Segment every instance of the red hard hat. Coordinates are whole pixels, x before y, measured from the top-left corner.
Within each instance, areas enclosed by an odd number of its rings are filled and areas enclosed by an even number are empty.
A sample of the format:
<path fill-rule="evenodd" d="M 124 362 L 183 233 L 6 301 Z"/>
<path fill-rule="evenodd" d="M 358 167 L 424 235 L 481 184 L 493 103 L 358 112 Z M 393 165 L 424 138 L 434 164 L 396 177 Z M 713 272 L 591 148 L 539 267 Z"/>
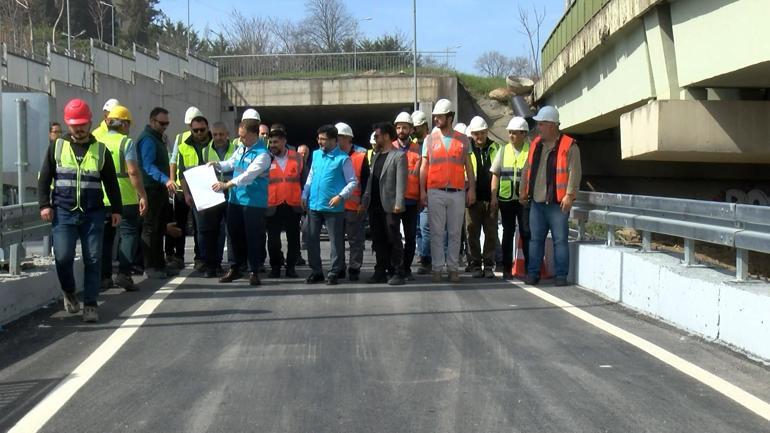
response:
<path fill-rule="evenodd" d="M 69 101 L 64 108 L 64 122 L 68 125 L 74 126 L 88 124 L 92 119 L 92 114 L 89 106 L 84 100 L 76 98 Z"/>

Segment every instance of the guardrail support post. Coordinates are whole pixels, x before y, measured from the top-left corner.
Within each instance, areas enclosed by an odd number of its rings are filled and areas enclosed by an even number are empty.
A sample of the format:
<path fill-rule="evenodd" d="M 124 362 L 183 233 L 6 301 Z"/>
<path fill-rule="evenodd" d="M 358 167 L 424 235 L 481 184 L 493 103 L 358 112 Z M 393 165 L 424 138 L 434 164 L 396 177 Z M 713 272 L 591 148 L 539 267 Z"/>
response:
<path fill-rule="evenodd" d="M 740 249 L 736 249 L 736 277 L 737 281 L 741 282 L 749 280 L 749 253 L 747 249 Z"/>
<path fill-rule="evenodd" d="M 607 225 L 607 241 L 606 245 L 610 247 L 614 247 L 616 246 L 615 237 L 615 227 L 611 225 Z"/>
<path fill-rule="evenodd" d="M 45 257 L 49 257 L 51 252 L 51 237 L 49 236 L 43 236 L 42 245 L 43 250 L 42 252 L 42 256 Z"/>
<path fill-rule="evenodd" d="M 578 220 L 577 222 L 578 226 L 578 234 L 577 241 L 582 241 L 586 239 L 586 234 L 585 236 L 586 230 L 586 221 L 582 220 Z"/>
<path fill-rule="evenodd" d="M 684 259 L 682 264 L 686 266 L 691 266 L 695 265 L 696 260 L 695 253 L 695 241 L 692 239 L 684 239 Z"/>
<path fill-rule="evenodd" d="M 10 246 L 9 271 L 10 275 L 19 275 L 21 272 L 21 260 L 25 255 L 23 247 L 21 244 L 14 244 Z"/>
<path fill-rule="evenodd" d="M 642 252 L 652 252 L 651 237 L 651 232 L 647 231 L 642 231 Z"/>

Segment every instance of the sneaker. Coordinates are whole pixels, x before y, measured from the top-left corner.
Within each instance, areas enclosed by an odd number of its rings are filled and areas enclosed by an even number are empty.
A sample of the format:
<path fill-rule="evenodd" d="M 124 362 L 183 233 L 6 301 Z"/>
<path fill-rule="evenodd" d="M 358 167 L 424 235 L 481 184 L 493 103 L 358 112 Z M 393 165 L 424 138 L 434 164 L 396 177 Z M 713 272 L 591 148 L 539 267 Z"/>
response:
<path fill-rule="evenodd" d="M 485 268 L 483 274 L 485 278 L 495 278 L 495 274 L 492 268 Z"/>
<path fill-rule="evenodd" d="M 287 267 L 285 272 L 285 276 L 288 278 L 298 278 L 298 276 L 294 268 L 295 267 Z"/>
<path fill-rule="evenodd" d="M 523 282 L 528 285 L 535 285 L 539 283 L 539 277 L 532 275 L 528 275 L 524 278 Z"/>
<path fill-rule="evenodd" d="M 382 274 L 375 273 L 366 280 L 367 285 L 368 284 L 380 284 L 387 283 L 388 279 L 386 275 Z"/>
<path fill-rule="evenodd" d="M 305 260 L 305 258 L 304 260 L 300 254 L 297 259 L 296 266 L 306 266 L 307 264 Z"/>
<path fill-rule="evenodd" d="M 206 263 L 202 260 L 199 259 L 194 261 L 194 265 L 193 269 L 196 271 L 201 273 L 205 271 Z"/>
<path fill-rule="evenodd" d="M 122 288 L 127 291 L 137 291 L 139 290 L 135 283 L 130 275 L 122 274 L 118 273 L 116 276 L 114 281 L 116 285 Z"/>
<path fill-rule="evenodd" d="M 460 277 L 459 272 L 455 271 L 451 271 L 450 273 L 449 271 L 449 278 L 450 282 L 455 283 L 461 282 L 460 281 Z"/>
<path fill-rule="evenodd" d="M 554 282 L 555 286 L 560 287 L 568 286 L 570 285 L 566 278 L 564 277 L 556 277 L 554 280 Z"/>
<path fill-rule="evenodd" d="M 281 276 L 281 269 L 277 267 L 273 268 L 271 268 L 271 270 L 268 275 L 268 278 L 280 278 Z"/>
<path fill-rule="evenodd" d="M 442 276 L 440 271 L 436 271 L 432 272 L 432 282 L 435 283 L 440 283 L 442 280 Z"/>
<path fill-rule="evenodd" d="M 337 285 L 338 283 L 338 276 L 334 274 L 331 273 L 327 276 L 326 281 L 326 285 Z"/>
<path fill-rule="evenodd" d="M 400 275 L 396 274 L 390 278 L 387 283 L 389 285 L 403 285 L 406 283 L 405 282 L 404 278 Z"/>
<path fill-rule="evenodd" d="M 98 322 L 99 318 L 96 306 L 84 306 L 82 321 L 90 323 Z"/>
<path fill-rule="evenodd" d="M 484 272 L 482 269 L 478 268 L 472 271 L 472 278 L 483 278 L 484 276 Z"/>
<path fill-rule="evenodd" d="M 77 298 L 77 296 L 73 291 L 72 293 L 68 292 L 64 292 L 63 300 L 65 309 L 68 313 L 73 314 L 77 314 L 80 310 L 80 304 Z"/>
<path fill-rule="evenodd" d="M 418 267 L 417 271 L 417 275 L 427 275 L 431 274 L 431 266 L 427 264 L 422 264 Z"/>

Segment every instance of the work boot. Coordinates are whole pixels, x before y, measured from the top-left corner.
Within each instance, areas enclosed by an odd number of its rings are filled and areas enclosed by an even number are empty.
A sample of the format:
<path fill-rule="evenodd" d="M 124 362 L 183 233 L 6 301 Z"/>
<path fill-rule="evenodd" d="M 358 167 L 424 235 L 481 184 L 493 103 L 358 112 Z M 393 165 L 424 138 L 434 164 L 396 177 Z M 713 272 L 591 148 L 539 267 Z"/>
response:
<path fill-rule="evenodd" d="M 450 271 L 449 274 L 449 278 L 450 282 L 455 283 L 459 283 L 460 281 L 460 277 L 459 272 L 455 271 Z"/>
<path fill-rule="evenodd" d="M 242 275 L 240 271 L 234 268 L 232 268 L 227 271 L 225 275 L 220 278 L 219 281 L 221 283 L 230 283 L 233 281 L 242 277 Z"/>
<path fill-rule="evenodd" d="M 99 318 L 96 306 L 84 306 L 82 320 L 85 322 L 91 323 L 98 322 Z"/>
<path fill-rule="evenodd" d="M 249 285 L 252 286 L 257 286 L 261 285 L 261 280 L 260 282 L 259 274 L 255 272 L 251 272 L 249 278 Z"/>
<path fill-rule="evenodd" d="M 442 275 L 440 271 L 433 271 L 432 274 L 432 282 L 435 283 L 440 283 L 442 280 Z"/>
<path fill-rule="evenodd" d="M 338 283 L 338 279 L 339 279 L 338 275 L 337 275 L 333 273 L 329 273 L 327 276 L 326 281 L 326 285 L 337 285 Z"/>
<path fill-rule="evenodd" d="M 287 267 L 285 272 L 285 276 L 288 278 L 298 278 L 298 276 L 296 272 L 294 267 Z"/>
<path fill-rule="evenodd" d="M 64 292 L 63 300 L 65 309 L 68 313 L 73 314 L 77 314 L 80 310 L 80 304 L 77 297 L 76 293 L 72 292 Z"/>
<path fill-rule="evenodd" d="M 388 281 L 388 285 L 393 285 L 391 286 L 400 285 L 404 285 L 405 281 L 403 276 L 398 274 L 394 274 Z"/>
<path fill-rule="evenodd" d="M 126 291 L 138 291 L 139 289 L 135 284 L 131 276 L 129 275 L 119 273 L 116 276 L 114 281 L 116 285 L 122 288 Z"/>
<path fill-rule="evenodd" d="M 325 280 L 322 274 L 312 274 L 306 278 L 306 283 L 309 284 L 313 284 L 318 283 Z"/>
<path fill-rule="evenodd" d="M 386 275 L 379 273 L 376 272 L 366 280 L 367 285 L 368 284 L 378 284 L 387 283 L 388 279 Z"/>

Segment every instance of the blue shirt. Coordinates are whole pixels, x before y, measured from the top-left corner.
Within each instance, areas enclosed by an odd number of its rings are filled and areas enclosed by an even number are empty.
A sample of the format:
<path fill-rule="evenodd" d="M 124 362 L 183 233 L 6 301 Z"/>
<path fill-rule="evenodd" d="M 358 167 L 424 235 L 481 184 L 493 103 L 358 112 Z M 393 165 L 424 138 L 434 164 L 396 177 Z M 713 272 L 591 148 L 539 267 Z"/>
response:
<path fill-rule="evenodd" d="M 156 153 L 155 144 L 150 137 L 144 137 L 137 144 L 141 159 L 141 164 L 144 171 L 153 179 L 164 185 L 169 179 L 168 173 L 164 173 L 155 165 Z"/>

